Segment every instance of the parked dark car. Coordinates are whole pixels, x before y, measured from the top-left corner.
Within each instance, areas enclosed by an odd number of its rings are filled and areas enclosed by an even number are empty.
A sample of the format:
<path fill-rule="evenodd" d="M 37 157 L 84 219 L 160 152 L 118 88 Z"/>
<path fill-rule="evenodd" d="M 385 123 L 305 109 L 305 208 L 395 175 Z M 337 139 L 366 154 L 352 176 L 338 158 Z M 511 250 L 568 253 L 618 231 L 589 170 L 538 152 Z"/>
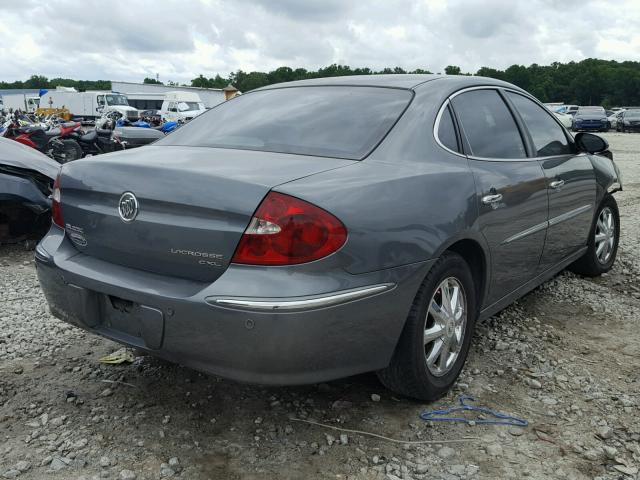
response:
<path fill-rule="evenodd" d="M 574 116 L 572 127 L 573 132 L 592 130 L 603 132 L 608 131 L 610 126 L 605 111 L 603 107 L 593 106 L 582 107 L 581 105 Z"/>
<path fill-rule="evenodd" d="M 616 131 L 627 132 L 640 131 L 640 110 L 626 110 L 620 116 L 616 126 Z"/>
<path fill-rule="evenodd" d="M 49 197 L 51 195 L 54 181 L 58 173 L 60 166 L 56 161 L 34 149 L 9 139 L 0 138 L 0 243 L 14 243 L 26 240 L 38 240 L 44 236 L 51 226 L 51 201 Z"/>
<path fill-rule="evenodd" d="M 384 75 L 317 79 L 265 87 L 223 103 L 150 146 L 64 165 L 54 188 L 53 226 L 36 250 L 39 279 L 53 314 L 75 325 L 158 356 L 224 377 L 264 384 L 300 384 L 323 381 L 374 370 L 386 386 L 402 394 L 432 401 L 452 386 L 466 359 L 476 321 L 494 314 L 566 267 L 589 276 L 609 271 L 615 261 L 620 229 L 618 209 L 612 194 L 621 188 L 618 171 L 603 139 L 585 132 L 573 137 L 541 103 L 512 84 L 481 77 L 426 75 Z"/>

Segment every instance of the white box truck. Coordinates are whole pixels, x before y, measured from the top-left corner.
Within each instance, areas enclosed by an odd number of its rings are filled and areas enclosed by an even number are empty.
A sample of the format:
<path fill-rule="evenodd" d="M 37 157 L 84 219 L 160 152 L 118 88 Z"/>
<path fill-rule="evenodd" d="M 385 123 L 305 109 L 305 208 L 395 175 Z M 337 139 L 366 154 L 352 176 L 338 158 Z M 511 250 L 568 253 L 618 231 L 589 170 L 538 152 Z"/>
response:
<path fill-rule="evenodd" d="M 13 94 L 9 93 L 5 93 L 0 96 L 0 110 L 9 111 L 9 109 L 32 113 L 38 108 L 39 101 L 40 99 L 38 95 L 33 94 L 17 93 Z"/>
<path fill-rule="evenodd" d="M 128 104 L 127 96 L 115 92 L 105 91 L 90 91 L 84 92 L 70 91 L 67 89 L 57 89 L 48 91 L 41 96 L 40 103 L 40 108 L 66 108 L 74 118 L 94 119 L 109 111 L 116 111 L 120 113 L 129 120 L 134 121 L 138 119 L 139 115 L 138 110 Z"/>

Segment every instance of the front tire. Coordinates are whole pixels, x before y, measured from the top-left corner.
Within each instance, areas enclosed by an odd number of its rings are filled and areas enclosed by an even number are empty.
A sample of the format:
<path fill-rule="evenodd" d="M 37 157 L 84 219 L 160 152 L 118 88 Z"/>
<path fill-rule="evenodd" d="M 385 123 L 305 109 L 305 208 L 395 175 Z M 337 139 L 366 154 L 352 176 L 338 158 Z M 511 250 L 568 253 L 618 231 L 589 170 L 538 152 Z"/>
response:
<path fill-rule="evenodd" d="M 478 313 L 475 284 L 467 262 L 460 255 L 446 251 L 433 266 L 420 287 L 414 301 L 389 366 L 378 372 L 378 376 L 383 384 L 388 388 L 403 395 L 426 401 L 434 401 L 443 395 L 452 387 L 460 372 L 467 357 L 475 323 Z"/>
<path fill-rule="evenodd" d="M 616 201 L 612 195 L 607 194 L 597 210 L 593 224 L 589 234 L 588 249 L 586 253 L 569 267 L 570 270 L 581 275 L 593 277 L 598 276 L 610 270 L 615 262 L 619 243 L 620 227 L 619 211 Z"/>

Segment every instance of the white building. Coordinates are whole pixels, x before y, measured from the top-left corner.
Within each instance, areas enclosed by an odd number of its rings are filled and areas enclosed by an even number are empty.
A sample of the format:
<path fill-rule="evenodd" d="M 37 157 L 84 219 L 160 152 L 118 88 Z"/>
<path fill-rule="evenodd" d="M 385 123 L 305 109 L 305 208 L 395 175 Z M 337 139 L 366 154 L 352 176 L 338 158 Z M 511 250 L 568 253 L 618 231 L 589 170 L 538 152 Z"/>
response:
<path fill-rule="evenodd" d="M 112 81 L 112 91 L 127 95 L 134 94 L 163 94 L 169 92 L 183 91 L 197 93 L 204 104 L 206 108 L 210 108 L 221 103 L 226 100 L 233 97 L 238 93 L 237 89 L 228 87 L 224 89 L 216 89 L 195 87 L 175 86 L 116 81 Z"/>

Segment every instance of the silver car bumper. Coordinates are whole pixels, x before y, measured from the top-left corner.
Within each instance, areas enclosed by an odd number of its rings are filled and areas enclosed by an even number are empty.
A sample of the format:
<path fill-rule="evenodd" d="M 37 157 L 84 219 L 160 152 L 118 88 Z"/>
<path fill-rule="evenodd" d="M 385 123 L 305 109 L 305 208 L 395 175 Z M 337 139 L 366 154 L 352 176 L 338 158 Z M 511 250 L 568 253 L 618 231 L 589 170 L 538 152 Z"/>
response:
<path fill-rule="evenodd" d="M 428 261 L 361 275 L 352 275 L 342 272 L 321 276 L 305 267 L 266 270 L 233 265 L 213 284 L 206 285 L 182 279 L 157 275 L 112 264 L 79 253 L 55 226 L 37 247 L 36 260 L 39 279 L 52 313 L 65 321 L 118 342 L 148 351 L 154 355 L 210 373 L 246 382 L 266 384 L 302 384 L 324 381 L 383 368 L 389 363 L 417 289 L 432 263 Z M 229 295 L 236 292 L 264 292 L 264 296 Z M 282 297 L 283 292 L 295 292 L 293 296 Z M 307 287 L 307 294 L 300 294 Z"/>

